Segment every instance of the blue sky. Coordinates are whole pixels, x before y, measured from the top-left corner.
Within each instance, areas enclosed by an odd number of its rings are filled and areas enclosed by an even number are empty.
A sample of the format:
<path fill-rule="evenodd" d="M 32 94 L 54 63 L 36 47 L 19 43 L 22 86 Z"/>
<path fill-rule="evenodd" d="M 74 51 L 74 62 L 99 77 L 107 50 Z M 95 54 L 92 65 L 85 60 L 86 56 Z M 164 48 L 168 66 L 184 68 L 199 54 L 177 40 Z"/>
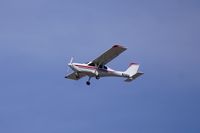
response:
<path fill-rule="evenodd" d="M 200 62 L 199 58 L 200 26 L 200 2 L 197 0 L 156 0 L 150 1 L 142 0 L 129 0 L 125 1 L 119 0 L 105 0 L 97 1 L 87 0 L 83 1 L 77 0 L 20 0 L 16 1 L 12 0 L 0 0 L 0 63 L 1 67 L 0 86 L 0 132 L 7 133 L 42 133 L 46 132 L 51 133 L 64 133 L 68 132 L 77 133 L 83 132 L 92 133 L 131 133 L 135 132 L 140 133 L 178 133 L 176 132 L 186 133 L 191 132 L 196 133 L 200 133 L 200 114 L 199 98 L 200 91 L 199 74 Z M 125 70 L 130 62 L 137 62 L 141 64 L 140 70 L 145 73 L 142 77 L 131 83 L 125 83 L 121 78 L 105 78 L 98 81 L 92 79 L 90 88 L 84 84 L 87 78 L 82 79 L 78 82 L 64 79 L 67 69 L 66 65 L 72 56 L 74 57 L 76 62 L 86 62 L 92 60 L 116 43 L 122 44 L 129 49 L 107 65 L 118 70 Z"/>

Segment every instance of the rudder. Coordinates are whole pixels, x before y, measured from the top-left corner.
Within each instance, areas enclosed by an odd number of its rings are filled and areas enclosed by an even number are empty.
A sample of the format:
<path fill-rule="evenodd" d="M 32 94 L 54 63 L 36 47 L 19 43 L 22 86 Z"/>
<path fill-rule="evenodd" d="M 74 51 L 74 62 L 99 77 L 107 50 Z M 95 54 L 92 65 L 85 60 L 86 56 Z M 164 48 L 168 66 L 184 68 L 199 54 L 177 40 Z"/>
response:
<path fill-rule="evenodd" d="M 135 63 L 131 63 L 128 68 L 124 73 L 128 75 L 130 76 L 128 77 L 131 77 L 136 74 L 139 68 L 139 64 Z"/>

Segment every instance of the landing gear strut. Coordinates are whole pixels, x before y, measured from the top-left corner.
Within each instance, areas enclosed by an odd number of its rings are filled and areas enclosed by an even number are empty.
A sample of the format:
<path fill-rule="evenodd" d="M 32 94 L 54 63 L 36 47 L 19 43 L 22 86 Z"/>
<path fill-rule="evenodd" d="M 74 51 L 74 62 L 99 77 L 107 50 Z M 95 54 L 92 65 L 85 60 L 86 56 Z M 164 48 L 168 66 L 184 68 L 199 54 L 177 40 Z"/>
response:
<path fill-rule="evenodd" d="M 78 71 L 75 75 L 76 79 L 79 79 L 80 77 Z"/>
<path fill-rule="evenodd" d="M 90 81 L 91 77 L 89 77 L 88 81 L 85 83 L 89 86 L 90 85 Z"/>

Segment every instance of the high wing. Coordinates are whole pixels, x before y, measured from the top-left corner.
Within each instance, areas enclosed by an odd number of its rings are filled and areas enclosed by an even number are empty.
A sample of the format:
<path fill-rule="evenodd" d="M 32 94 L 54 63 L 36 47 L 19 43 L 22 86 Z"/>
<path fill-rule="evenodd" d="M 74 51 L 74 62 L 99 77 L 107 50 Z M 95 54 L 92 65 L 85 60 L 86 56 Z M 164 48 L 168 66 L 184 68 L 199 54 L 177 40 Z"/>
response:
<path fill-rule="evenodd" d="M 78 80 L 87 75 L 84 75 L 86 74 L 80 73 L 78 74 L 78 78 L 76 72 L 74 72 L 64 77 L 66 78 L 74 80 Z"/>
<path fill-rule="evenodd" d="M 108 50 L 100 56 L 91 62 L 97 65 L 105 65 L 106 64 L 115 58 L 120 54 L 126 50 L 126 48 L 122 46 L 118 45 L 114 45 L 113 47 Z"/>

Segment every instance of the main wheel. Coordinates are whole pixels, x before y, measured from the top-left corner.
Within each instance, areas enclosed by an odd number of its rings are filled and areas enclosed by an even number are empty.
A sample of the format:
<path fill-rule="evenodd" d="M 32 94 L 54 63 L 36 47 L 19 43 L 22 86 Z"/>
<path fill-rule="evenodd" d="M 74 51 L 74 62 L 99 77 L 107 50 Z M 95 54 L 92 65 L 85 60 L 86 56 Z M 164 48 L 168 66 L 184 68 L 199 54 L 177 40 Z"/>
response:
<path fill-rule="evenodd" d="M 90 82 L 88 81 L 85 83 L 88 85 L 90 85 Z"/>
<path fill-rule="evenodd" d="M 99 74 L 97 77 L 96 75 L 96 79 L 99 80 L 100 78 Z"/>

